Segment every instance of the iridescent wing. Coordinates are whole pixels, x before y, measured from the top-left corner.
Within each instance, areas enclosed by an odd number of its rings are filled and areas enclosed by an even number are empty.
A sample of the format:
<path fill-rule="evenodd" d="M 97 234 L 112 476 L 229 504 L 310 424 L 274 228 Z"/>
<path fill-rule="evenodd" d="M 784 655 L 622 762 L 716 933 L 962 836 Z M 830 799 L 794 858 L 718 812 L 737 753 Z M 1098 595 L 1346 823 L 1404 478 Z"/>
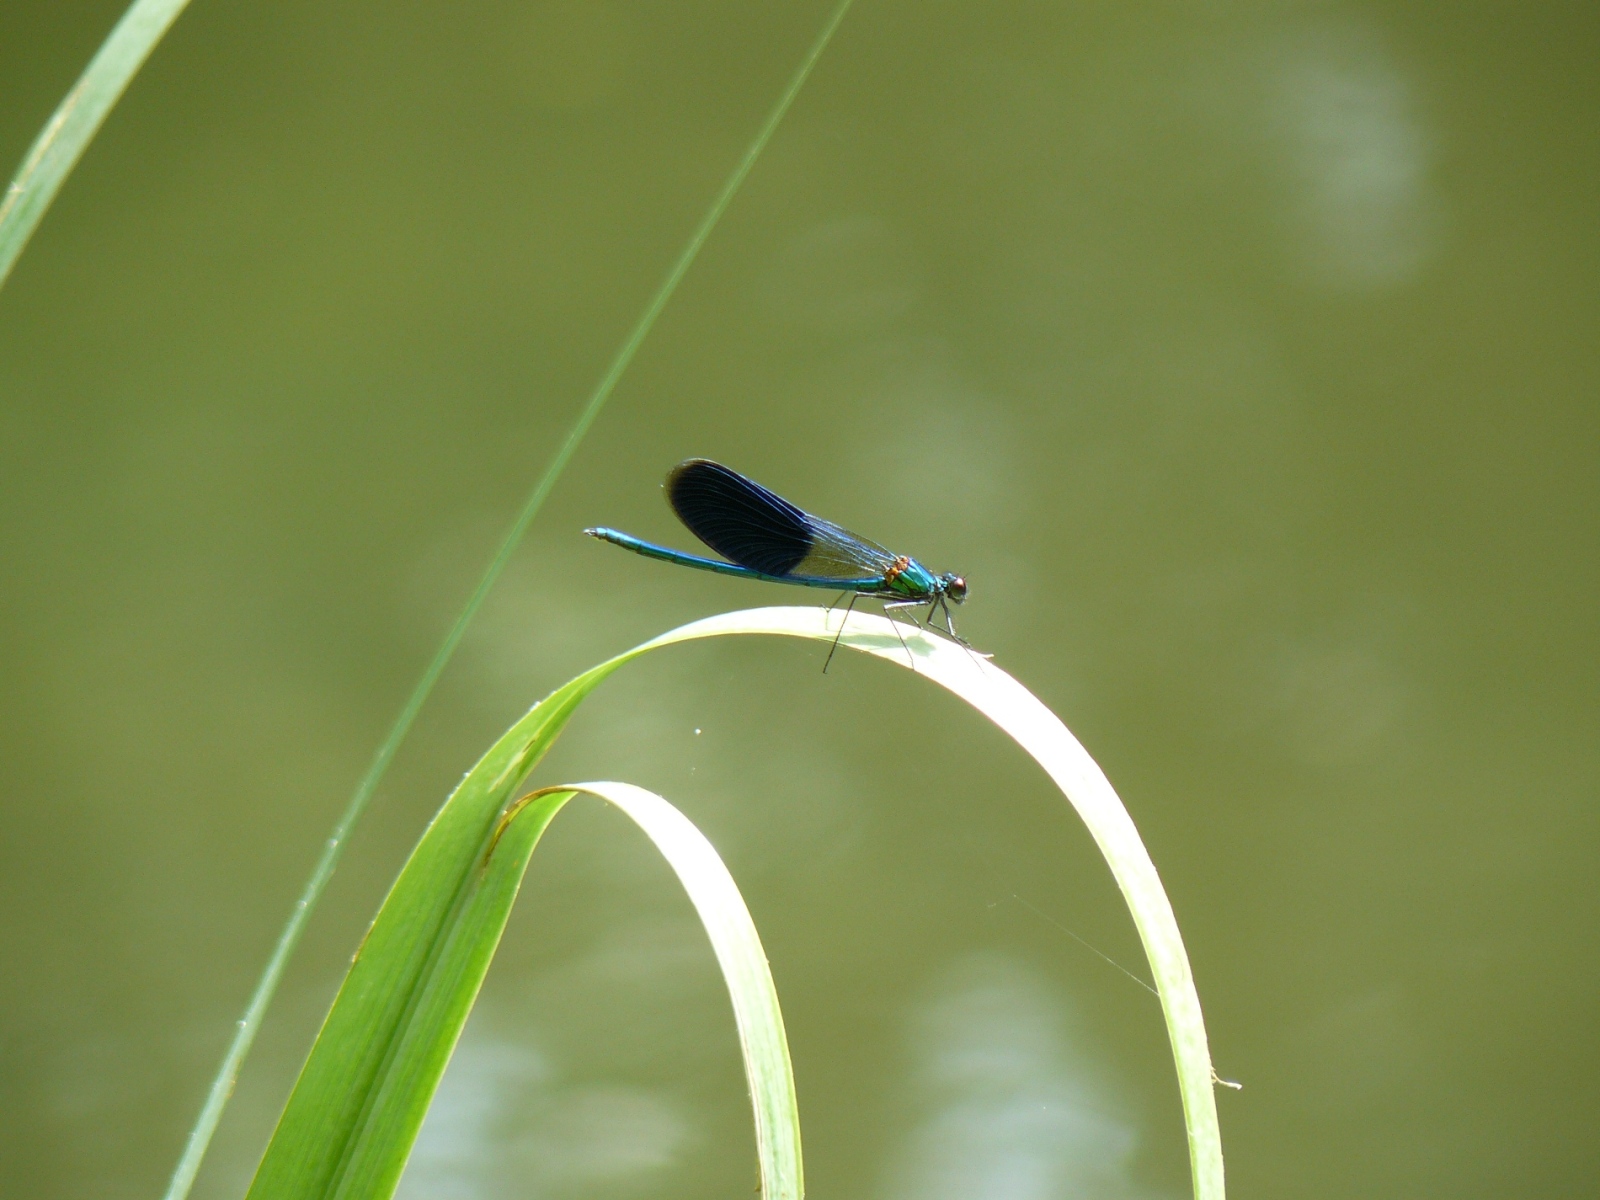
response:
<path fill-rule="evenodd" d="M 667 498 L 680 519 L 697 538 L 731 562 L 772 576 L 800 576 L 856 581 L 884 575 L 897 559 L 891 552 L 836 525 L 814 517 L 736 471 L 709 460 L 693 458 L 673 468 L 666 481 Z"/>

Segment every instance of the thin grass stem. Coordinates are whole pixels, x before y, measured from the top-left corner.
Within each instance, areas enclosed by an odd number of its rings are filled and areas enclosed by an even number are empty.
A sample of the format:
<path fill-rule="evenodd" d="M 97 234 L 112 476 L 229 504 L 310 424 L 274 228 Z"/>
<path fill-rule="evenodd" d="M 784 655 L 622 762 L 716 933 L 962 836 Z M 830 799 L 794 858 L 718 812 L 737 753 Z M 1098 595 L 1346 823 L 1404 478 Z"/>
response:
<path fill-rule="evenodd" d="M 253 991 L 165 1193 L 165 1200 L 186 1200 L 262 1020 L 307 923 L 339 861 L 348 836 L 363 813 L 473 619 L 625 371 L 785 116 L 854 1 L 841 0 L 756 136 L 733 171 L 577 417 L 569 433 L 546 468 L 452 626 L 411 693 L 333 829 Z"/>
<path fill-rule="evenodd" d="M 135 0 L 50 118 L 23 159 L 0 205 L 0 288 L 3 284 L 64 182 L 139 69 L 190 0 Z"/>

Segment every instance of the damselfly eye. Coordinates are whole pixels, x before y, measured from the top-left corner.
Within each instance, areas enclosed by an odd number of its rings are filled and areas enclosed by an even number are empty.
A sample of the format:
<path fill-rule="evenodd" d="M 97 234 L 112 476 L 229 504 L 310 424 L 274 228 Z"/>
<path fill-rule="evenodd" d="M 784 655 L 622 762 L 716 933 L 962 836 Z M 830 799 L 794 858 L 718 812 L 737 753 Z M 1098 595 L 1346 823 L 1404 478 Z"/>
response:
<path fill-rule="evenodd" d="M 967 598 L 968 587 L 964 577 L 952 574 L 944 576 L 945 593 L 952 602 L 960 604 Z"/>

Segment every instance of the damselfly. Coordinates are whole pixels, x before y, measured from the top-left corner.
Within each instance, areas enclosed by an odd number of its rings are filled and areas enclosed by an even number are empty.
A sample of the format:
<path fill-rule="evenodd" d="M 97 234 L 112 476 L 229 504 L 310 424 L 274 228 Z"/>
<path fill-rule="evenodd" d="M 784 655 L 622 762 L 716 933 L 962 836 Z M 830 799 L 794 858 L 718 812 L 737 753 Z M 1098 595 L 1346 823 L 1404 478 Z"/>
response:
<path fill-rule="evenodd" d="M 837 525 L 811 515 L 734 470 L 708 459 L 690 459 L 673 468 L 664 484 L 669 502 L 686 527 L 727 562 L 664 547 L 607 527 L 589 528 L 585 533 L 645 556 L 716 573 L 849 593 L 851 608 L 860 596 L 880 599 L 886 612 L 926 606 L 929 626 L 936 611 L 944 614 L 944 633 L 966 646 L 955 631 L 949 605 L 963 603 L 969 591 L 965 579 L 954 573 L 935 574 L 909 556 L 896 554 Z"/>

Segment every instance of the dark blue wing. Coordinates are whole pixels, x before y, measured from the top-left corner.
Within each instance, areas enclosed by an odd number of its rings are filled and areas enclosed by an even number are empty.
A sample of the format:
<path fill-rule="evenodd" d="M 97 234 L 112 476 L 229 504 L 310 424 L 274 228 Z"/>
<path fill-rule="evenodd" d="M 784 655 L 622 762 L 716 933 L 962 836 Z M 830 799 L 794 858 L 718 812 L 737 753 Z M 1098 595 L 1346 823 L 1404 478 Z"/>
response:
<path fill-rule="evenodd" d="M 709 460 L 692 459 L 675 466 L 666 481 L 667 497 L 677 515 L 695 536 L 731 562 L 774 576 L 796 575 L 855 580 L 885 573 L 896 559 L 892 553 L 833 524 L 810 516 L 774 493 L 733 470 Z"/>

